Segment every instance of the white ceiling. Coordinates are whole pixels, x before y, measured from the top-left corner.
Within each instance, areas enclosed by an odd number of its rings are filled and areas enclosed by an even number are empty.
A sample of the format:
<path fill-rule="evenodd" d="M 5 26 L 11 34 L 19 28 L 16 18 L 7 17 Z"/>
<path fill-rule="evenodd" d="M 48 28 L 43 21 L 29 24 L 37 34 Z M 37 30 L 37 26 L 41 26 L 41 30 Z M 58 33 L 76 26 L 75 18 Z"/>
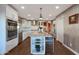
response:
<path fill-rule="evenodd" d="M 44 20 L 52 20 L 58 15 L 62 12 L 66 10 L 68 8 L 72 6 L 72 4 L 12 4 L 12 5 L 18 12 L 19 16 L 27 19 L 34 20 L 32 19 L 37 20 L 38 20 L 40 16 L 40 8 L 42 8 L 42 15 Z M 22 6 L 26 7 L 23 9 L 21 9 L 21 5 Z M 56 6 L 59 6 L 59 9 L 56 9 Z M 30 14 L 32 16 L 27 16 Z M 48 16 L 51 15 L 53 16 Z"/>

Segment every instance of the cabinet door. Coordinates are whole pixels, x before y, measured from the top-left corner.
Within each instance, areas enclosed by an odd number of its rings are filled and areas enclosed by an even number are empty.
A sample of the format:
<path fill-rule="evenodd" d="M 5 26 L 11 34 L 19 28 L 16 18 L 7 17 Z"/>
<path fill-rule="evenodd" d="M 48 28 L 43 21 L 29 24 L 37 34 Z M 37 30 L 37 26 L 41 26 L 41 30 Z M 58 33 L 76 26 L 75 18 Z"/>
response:
<path fill-rule="evenodd" d="M 6 8 L 6 17 L 10 19 L 12 19 L 11 9 L 8 5 Z"/>
<path fill-rule="evenodd" d="M 15 21 L 18 21 L 18 14 L 15 10 Z"/>
<path fill-rule="evenodd" d="M 20 44 L 22 41 L 22 32 L 19 33 L 19 38 L 18 43 Z"/>
<path fill-rule="evenodd" d="M 12 20 L 17 21 L 18 20 L 18 16 L 17 12 L 13 9 L 12 10 Z"/>
<path fill-rule="evenodd" d="M 18 42 L 18 38 L 16 38 L 11 40 L 7 42 L 6 43 L 6 53 L 10 51 L 12 49 L 17 46 Z"/>
<path fill-rule="evenodd" d="M 23 32 L 23 40 L 27 39 L 26 38 L 26 32 Z"/>
<path fill-rule="evenodd" d="M 17 21 L 18 19 L 18 15 L 16 11 L 9 6 L 7 6 L 6 9 L 6 17 L 12 20 Z"/>

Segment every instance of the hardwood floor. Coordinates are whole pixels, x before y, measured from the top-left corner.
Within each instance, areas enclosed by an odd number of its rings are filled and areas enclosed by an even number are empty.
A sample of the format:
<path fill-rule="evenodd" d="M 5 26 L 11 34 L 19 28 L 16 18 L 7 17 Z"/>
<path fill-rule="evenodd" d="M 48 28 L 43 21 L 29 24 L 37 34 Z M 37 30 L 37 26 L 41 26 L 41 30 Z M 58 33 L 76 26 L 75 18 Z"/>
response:
<path fill-rule="evenodd" d="M 26 40 L 24 41 L 13 49 L 6 54 L 7 55 L 31 55 L 30 50 L 30 37 L 26 38 L 28 39 L 24 39 Z M 54 45 L 55 49 L 53 54 L 53 49 L 51 44 L 48 48 L 46 46 L 46 54 L 44 55 L 74 55 L 74 54 L 62 45 L 62 44 L 55 40 L 55 47 Z"/>
<path fill-rule="evenodd" d="M 30 55 L 30 37 L 26 38 L 28 39 L 24 39 L 26 40 L 24 41 L 17 46 L 6 54 L 7 55 Z"/>
<path fill-rule="evenodd" d="M 76 55 L 73 53 L 62 45 L 60 42 L 55 40 L 55 44 L 54 55 Z"/>

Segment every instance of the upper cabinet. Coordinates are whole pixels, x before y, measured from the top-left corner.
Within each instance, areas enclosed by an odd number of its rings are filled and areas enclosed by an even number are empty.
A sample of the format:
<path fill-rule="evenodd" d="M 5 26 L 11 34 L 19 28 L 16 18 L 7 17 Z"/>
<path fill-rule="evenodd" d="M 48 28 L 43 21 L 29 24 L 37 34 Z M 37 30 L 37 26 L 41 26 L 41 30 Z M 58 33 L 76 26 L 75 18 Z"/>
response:
<path fill-rule="evenodd" d="M 6 6 L 6 17 L 12 20 L 17 21 L 18 19 L 18 13 L 15 11 L 17 10 L 15 10 L 9 6 Z"/>
<path fill-rule="evenodd" d="M 39 21 L 37 20 L 32 20 L 31 23 L 32 26 L 39 26 Z"/>

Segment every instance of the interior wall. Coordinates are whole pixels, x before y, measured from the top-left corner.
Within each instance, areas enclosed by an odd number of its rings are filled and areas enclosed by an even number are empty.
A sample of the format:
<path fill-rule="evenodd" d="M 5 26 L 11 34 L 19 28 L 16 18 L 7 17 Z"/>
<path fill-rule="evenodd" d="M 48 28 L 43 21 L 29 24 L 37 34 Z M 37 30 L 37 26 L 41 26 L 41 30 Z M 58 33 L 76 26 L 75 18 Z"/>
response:
<path fill-rule="evenodd" d="M 3 5 L 0 5 L 0 54 L 4 54 L 6 49 L 6 19 L 5 14 L 6 10 L 5 7 L 7 6 Z"/>
<path fill-rule="evenodd" d="M 79 14 L 79 5 L 76 5 L 72 7 L 67 10 L 62 14 L 57 17 L 59 18 L 55 20 L 60 20 L 61 21 L 60 17 L 61 19 L 61 16 L 65 17 L 63 18 L 64 20 L 64 34 L 63 32 L 64 36 L 64 44 L 71 48 L 72 49 L 76 52 L 79 53 L 79 23 L 75 24 L 69 24 L 69 16 L 76 14 Z M 58 34 L 60 32 L 58 31 L 57 34 L 59 37 L 61 37 L 61 34 Z M 56 30 L 60 30 L 58 26 L 57 28 L 58 29 Z M 57 25 L 58 25 L 58 24 L 57 23 Z M 59 39 L 59 38 L 58 37 L 58 39 Z"/>
<path fill-rule="evenodd" d="M 77 5 L 68 10 L 65 14 L 65 22 L 64 20 L 65 29 L 64 27 L 65 30 L 64 37 L 65 35 L 64 39 L 64 43 L 68 46 L 74 50 L 79 53 L 79 23 L 77 24 L 69 24 L 68 19 L 69 16 L 79 13 L 79 5 Z"/>
<path fill-rule="evenodd" d="M 64 20 L 63 16 L 61 16 L 57 18 L 56 21 L 56 32 L 57 36 L 56 36 L 58 41 L 62 42 L 63 44 L 64 38 Z"/>
<path fill-rule="evenodd" d="M 25 32 L 27 31 L 31 31 L 31 21 L 28 21 L 24 19 L 22 19 L 22 23 L 21 30 Z"/>

